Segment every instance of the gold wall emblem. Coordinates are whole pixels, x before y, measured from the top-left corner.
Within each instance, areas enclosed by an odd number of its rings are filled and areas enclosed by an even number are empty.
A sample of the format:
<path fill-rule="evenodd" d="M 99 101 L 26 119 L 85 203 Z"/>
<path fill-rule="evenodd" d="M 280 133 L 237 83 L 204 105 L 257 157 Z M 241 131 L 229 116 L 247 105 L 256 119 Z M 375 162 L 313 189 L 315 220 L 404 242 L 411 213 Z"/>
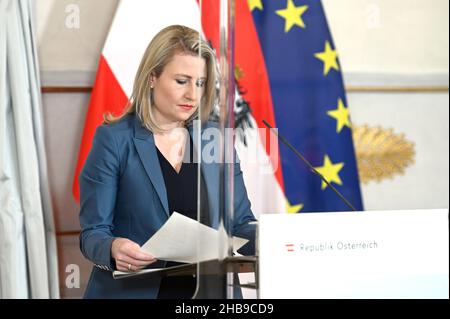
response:
<path fill-rule="evenodd" d="M 387 178 L 392 178 L 398 174 L 403 175 L 406 168 L 414 163 L 415 150 L 414 149 L 414 144 L 406 139 L 403 134 L 394 134 L 393 129 L 371 128 L 366 125 L 361 127 L 353 126 L 353 138 L 357 160 L 358 172 L 361 183 L 367 183 L 374 180 L 378 182 Z"/>

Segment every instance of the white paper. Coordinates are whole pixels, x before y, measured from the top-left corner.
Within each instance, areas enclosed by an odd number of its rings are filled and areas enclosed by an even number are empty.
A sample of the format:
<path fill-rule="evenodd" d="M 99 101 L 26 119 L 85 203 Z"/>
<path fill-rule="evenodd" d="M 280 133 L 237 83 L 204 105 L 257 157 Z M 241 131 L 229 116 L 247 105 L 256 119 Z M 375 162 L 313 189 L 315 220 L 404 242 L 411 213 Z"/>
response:
<path fill-rule="evenodd" d="M 218 259 L 226 255 L 226 246 L 222 252 L 218 249 L 220 240 L 225 243 L 226 238 L 226 234 L 224 230 L 220 231 L 202 224 L 197 221 L 176 212 L 174 212 L 169 219 L 141 248 L 142 251 L 151 255 L 160 260 L 188 263 L 193 263 L 211 260 Z M 238 237 L 233 237 L 233 246 L 235 250 L 239 249 L 249 241 Z"/>

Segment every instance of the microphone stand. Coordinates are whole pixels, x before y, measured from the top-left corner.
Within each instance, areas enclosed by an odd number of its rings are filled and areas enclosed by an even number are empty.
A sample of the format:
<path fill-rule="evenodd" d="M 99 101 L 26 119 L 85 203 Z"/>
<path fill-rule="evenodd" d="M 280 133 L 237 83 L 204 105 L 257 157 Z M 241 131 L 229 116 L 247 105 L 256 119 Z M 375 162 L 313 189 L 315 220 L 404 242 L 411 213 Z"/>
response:
<path fill-rule="evenodd" d="M 311 171 L 320 177 L 322 181 L 326 183 L 337 195 L 351 210 L 356 211 L 357 211 L 355 207 L 330 183 L 325 179 L 323 175 L 318 172 L 307 159 L 302 156 L 288 141 L 275 130 L 274 130 L 272 126 L 267 123 L 267 121 L 263 120 L 264 125 L 268 127 L 273 134 L 274 134 L 286 145 L 306 164 Z"/>

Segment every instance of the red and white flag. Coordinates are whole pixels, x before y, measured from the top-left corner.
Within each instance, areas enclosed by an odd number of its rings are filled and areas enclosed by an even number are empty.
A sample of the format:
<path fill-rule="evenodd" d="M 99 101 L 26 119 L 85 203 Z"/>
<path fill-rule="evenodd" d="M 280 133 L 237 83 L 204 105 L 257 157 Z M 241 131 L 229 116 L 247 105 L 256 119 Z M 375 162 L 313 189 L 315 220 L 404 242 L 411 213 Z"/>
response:
<path fill-rule="evenodd" d="M 202 1 L 201 10 L 197 0 L 169 0 L 159 1 L 137 0 L 121 0 L 101 55 L 85 123 L 73 185 L 73 196 L 79 201 L 79 190 L 78 177 L 90 150 L 96 128 L 103 122 L 103 114 L 110 112 L 115 115 L 122 114 L 131 93 L 136 72 L 143 54 L 150 40 L 164 27 L 174 24 L 181 24 L 202 32 L 217 49 L 218 42 L 219 0 Z M 270 149 L 268 136 L 261 136 L 256 128 L 263 127 L 262 118 L 276 126 L 274 117 L 267 74 L 262 53 L 247 1 L 236 1 L 236 45 L 235 56 L 236 64 L 242 72 L 239 82 L 242 92 L 242 96 L 249 104 L 252 110 L 250 121 L 253 123 L 253 129 L 246 129 L 246 146 L 237 138 L 236 149 L 241 160 L 241 166 L 252 209 L 256 216 L 262 213 L 278 213 L 286 211 L 281 165 L 278 161 L 278 150 Z"/>

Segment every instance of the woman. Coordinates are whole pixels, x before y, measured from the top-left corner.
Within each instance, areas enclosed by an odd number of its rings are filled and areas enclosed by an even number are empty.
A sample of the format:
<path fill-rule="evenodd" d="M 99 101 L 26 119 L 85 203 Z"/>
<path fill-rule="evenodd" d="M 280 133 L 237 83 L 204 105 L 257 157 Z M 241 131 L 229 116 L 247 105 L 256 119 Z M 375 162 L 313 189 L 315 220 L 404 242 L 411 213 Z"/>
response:
<path fill-rule="evenodd" d="M 105 123 L 97 129 L 90 154 L 80 175 L 80 195 L 81 199 L 80 220 L 81 227 L 80 248 L 84 256 L 95 264 L 85 294 L 85 298 L 190 298 L 194 295 L 196 280 L 192 277 L 162 278 L 158 276 L 135 277 L 117 280 L 113 279 L 111 270 L 136 271 L 146 267 L 159 268 L 171 265 L 141 251 L 139 247 L 160 228 L 175 211 L 197 220 L 197 164 L 192 159 L 194 151 L 192 120 L 199 117 L 202 121 L 202 128 L 212 128 L 214 124 L 207 121 L 215 99 L 215 85 L 216 69 L 214 53 L 195 30 L 182 26 L 170 26 L 159 32 L 149 44 L 138 69 L 129 105 L 124 114 L 116 118 L 109 116 L 105 117 Z M 245 254 L 254 254 L 254 226 L 249 223 L 254 221 L 239 165 L 235 163 L 235 169 L 233 234 L 252 240 L 239 251 Z M 219 189 L 217 181 L 219 170 L 219 163 L 202 163 L 201 185 L 202 211 L 207 218 L 204 222 L 215 228 L 219 227 Z M 174 133 L 185 127 L 190 133 L 174 139 Z"/>

